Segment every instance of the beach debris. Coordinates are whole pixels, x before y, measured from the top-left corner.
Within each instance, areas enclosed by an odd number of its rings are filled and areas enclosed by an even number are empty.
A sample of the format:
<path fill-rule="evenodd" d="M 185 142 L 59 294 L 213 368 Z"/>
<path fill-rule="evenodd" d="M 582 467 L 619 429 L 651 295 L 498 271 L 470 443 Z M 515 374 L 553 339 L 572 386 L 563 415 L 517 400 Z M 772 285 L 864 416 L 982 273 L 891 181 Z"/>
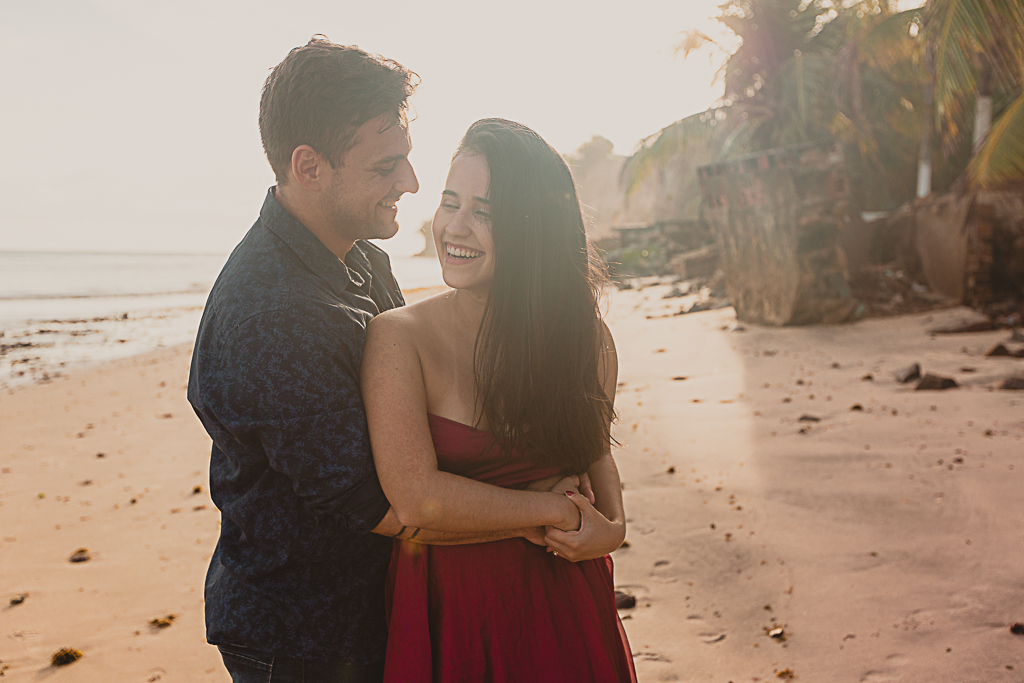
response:
<path fill-rule="evenodd" d="M 811 431 L 810 427 L 804 427 L 797 431 L 800 434 L 806 435 L 807 434 Z"/>
<path fill-rule="evenodd" d="M 809 422 L 816 423 L 821 421 L 821 418 L 808 414 L 804 414 L 797 420 L 800 422 Z"/>
<path fill-rule="evenodd" d="M 710 634 L 709 633 L 710 637 L 706 637 L 701 641 L 705 644 L 714 644 L 722 641 L 726 638 L 726 634 L 722 634 L 714 635 Z"/>
<path fill-rule="evenodd" d="M 193 511 L 195 512 L 205 510 L 207 506 L 202 504 L 193 507 Z"/>
<path fill-rule="evenodd" d="M 671 379 L 674 381 L 684 381 L 688 379 L 688 377 L 686 376 L 676 376 Z"/>
<path fill-rule="evenodd" d="M 973 373 L 977 372 L 977 369 L 973 367 L 967 366 L 963 366 L 958 370 L 962 373 Z"/>
<path fill-rule="evenodd" d="M 91 479 L 87 479 L 80 482 L 79 483 L 80 486 L 88 486 L 93 484 L 93 482 Z"/>
<path fill-rule="evenodd" d="M 840 363 L 836 362 L 832 362 L 831 364 L 831 368 L 834 369 L 840 369 L 841 367 Z"/>
<path fill-rule="evenodd" d="M 106 457 L 106 454 L 102 452 L 98 452 L 96 455 L 96 458 L 101 459 Z"/>
<path fill-rule="evenodd" d="M 775 671 L 776 676 L 781 679 L 787 680 L 791 680 L 796 678 L 796 673 L 790 668 L 786 668 L 784 669 Z"/>
<path fill-rule="evenodd" d="M 27 593 L 23 593 L 11 598 L 9 602 L 10 606 L 14 606 L 22 604 L 27 598 L 29 594 Z"/>
<path fill-rule="evenodd" d="M 630 609 L 636 607 L 636 597 L 627 592 L 616 590 L 615 595 L 616 609 Z"/>
<path fill-rule="evenodd" d="M 1008 357 L 1012 355 L 1004 343 L 999 343 L 984 353 L 984 357 Z"/>
<path fill-rule="evenodd" d="M 934 328 L 929 330 L 929 334 L 951 334 L 968 333 L 992 331 L 996 327 L 990 318 L 986 317 L 985 318 L 971 321 L 963 319 L 953 323 Z"/>
<path fill-rule="evenodd" d="M 732 540 L 732 533 L 728 533 L 728 531 L 725 535 L 725 541 L 728 542 Z"/>
<path fill-rule="evenodd" d="M 769 637 L 779 642 L 785 642 L 787 638 L 784 628 L 773 625 L 763 627 L 765 634 Z"/>
<path fill-rule="evenodd" d="M 783 403 L 790 403 L 792 402 L 792 398 L 790 397 L 784 397 L 782 400 Z"/>
<path fill-rule="evenodd" d="M 171 413 L 165 413 L 158 417 L 161 419 L 169 419 L 173 418 L 173 414 Z"/>
<path fill-rule="evenodd" d="M 41 492 L 37 494 L 37 498 L 40 499 L 44 499 L 46 498 L 46 494 L 43 492 Z"/>
<path fill-rule="evenodd" d="M 673 474 L 677 471 L 676 470 L 674 466 L 671 466 L 667 468 L 666 473 L 669 474 Z"/>
<path fill-rule="evenodd" d="M 938 391 L 951 389 L 959 386 L 955 379 L 949 377 L 927 373 L 921 379 L 915 388 L 916 391 Z"/>
<path fill-rule="evenodd" d="M 873 374 L 869 373 L 861 377 L 861 381 L 872 381 L 875 379 L 874 378 Z"/>
<path fill-rule="evenodd" d="M 192 495 L 197 495 L 202 493 L 203 489 L 201 485 L 195 485 L 192 491 Z"/>
<path fill-rule="evenodd" d="M 745 326 L 740 323 L 734 321 L 728 325 L 723 328 L 726 332 L 743 332 L 747 330 Z"/>
<path fill-rule="evenodd" d="M 1024 635 L 1024 623 L 1020 622 L 1016 622 L 1010 626 L 1010 630 L 1012 634 L 1019 635 Z"/>
<path fill-rule="evenodd" d="M 162 629 L 170 627 L 178 616 L 175 614 L 169 614 L 164 617 L 155 618 L 149 621 L 150 626 L 156 629 Z"/>
<path fill-rule="evenodd" d="M 68 665 L 83 657 L 82 651 L 72 648 L 63 648 L 55 652 L 51 657 L 51 665 L 56 667 Z"/>
<path fill-rule="evenodd" d="M 69 557 L 69 562 L 74 563 L 80 563 L 89 561 L 91 557 L 89 550 L 83 547 L 76 550 Z"/>
<path fill-rule="evenodd" d="M 1009 391 L 1024 391 L 1024 376 L 1012 376 L 1004 379 L 1002 383 L 998 386 L 1000 390 Z"/>
<path fill-rule="evenodd" d="M 904 384 L 917 379 L 920 379 L 921 375 L 921 368 L 918 363 L 914 363 L 897 371 L 893 374 L 898 382 Z"/>
<path fill-rule="evenodd" d="M 864 409 L 862 405 L 858 403 L 851 406 L 850 411 L 863 411 Z"/>

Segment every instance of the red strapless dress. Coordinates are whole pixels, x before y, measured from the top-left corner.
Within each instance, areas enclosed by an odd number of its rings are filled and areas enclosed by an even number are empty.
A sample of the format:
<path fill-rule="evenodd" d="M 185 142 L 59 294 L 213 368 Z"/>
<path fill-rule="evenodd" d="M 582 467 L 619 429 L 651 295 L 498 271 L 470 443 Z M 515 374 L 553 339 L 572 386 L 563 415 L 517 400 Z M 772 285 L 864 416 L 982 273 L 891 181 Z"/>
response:
<path fill-rule="evenodd" d="M 545 548 L 518 538 L 487 543 L 456 546 L 430 546 L 396 540 L 389 572 L 386 601 L 389 629 L 385 675 L 387 683 L 452 682 L 636 682 L 636 678 L 629 646 L 615 607 L 612 559 L 608 556 L 575 564 L 547 553 Z M 556 469 L 541 469 L 520 454 L 510 459 L 493 448 L 491 434 L 430 414 L 429 422 L 440 469 L 507 488 L 521 488 L 532 481 L 559 473 Z"/>

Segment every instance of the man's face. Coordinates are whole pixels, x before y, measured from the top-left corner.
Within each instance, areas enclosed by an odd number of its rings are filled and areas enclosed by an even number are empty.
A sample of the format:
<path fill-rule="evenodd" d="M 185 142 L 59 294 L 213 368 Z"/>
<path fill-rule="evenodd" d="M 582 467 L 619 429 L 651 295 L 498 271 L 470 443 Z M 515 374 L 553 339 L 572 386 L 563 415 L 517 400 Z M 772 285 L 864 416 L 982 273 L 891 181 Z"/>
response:
<path fill-rule="evenodd" d="M 388 239 L 398 231 L 396 202 L 405 192 L 416 193 L 420 186 L 408 158 L 411 144 L 406 126 L 382 115 L 363 124 L 355 134 L 352 145 L 345 155 L 341 164 L 329 171 L 331 175 L 327 190 L 321 194 L 322 209 L 338 234 L 352 240 L 375 238 Z"/>

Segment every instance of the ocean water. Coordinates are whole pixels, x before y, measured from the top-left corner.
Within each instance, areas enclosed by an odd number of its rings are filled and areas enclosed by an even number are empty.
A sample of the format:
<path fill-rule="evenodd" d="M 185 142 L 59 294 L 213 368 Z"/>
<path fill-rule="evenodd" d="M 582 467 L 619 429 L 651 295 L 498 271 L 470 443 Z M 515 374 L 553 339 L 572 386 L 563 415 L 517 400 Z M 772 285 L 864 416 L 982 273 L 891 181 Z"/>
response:
<path fill-rule="evenodd" d="M 228 254 L 128 254 L 0 252 L 0 390 L 23 384 L 51 380 L 73 368 L 193 341 L 209 292 Z M 410 290 L 443 285 L 437 259 L 398 256 L 392 258 L 392 267 L 403 289 Z"/>

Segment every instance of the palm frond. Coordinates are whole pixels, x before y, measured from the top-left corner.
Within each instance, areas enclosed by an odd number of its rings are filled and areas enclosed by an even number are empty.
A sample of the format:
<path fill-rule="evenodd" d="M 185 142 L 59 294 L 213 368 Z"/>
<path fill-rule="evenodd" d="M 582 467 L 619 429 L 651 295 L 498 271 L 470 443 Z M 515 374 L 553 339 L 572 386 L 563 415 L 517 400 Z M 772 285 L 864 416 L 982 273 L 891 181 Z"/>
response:
<path fill-rule="evenodd" d="M 651 172 L 673 157 L 692 149 L 701 148 L 715 140 L 732 126 L 731 107 L 721 107 L 689 116 L 666 127 L 657 133 L 644 139 L 625 165 L 621 177 L 628 196 L 635 192 Z"/>
<path fill-rule="evenodd" d="M 977 153 L 969 164 L 968 172 L 973 185 L 984 187 L 989 186 L 1008 180 L 1024 178 L 1024 94 L 1020 94 L 1003 112 L 992 127 Z"/>

